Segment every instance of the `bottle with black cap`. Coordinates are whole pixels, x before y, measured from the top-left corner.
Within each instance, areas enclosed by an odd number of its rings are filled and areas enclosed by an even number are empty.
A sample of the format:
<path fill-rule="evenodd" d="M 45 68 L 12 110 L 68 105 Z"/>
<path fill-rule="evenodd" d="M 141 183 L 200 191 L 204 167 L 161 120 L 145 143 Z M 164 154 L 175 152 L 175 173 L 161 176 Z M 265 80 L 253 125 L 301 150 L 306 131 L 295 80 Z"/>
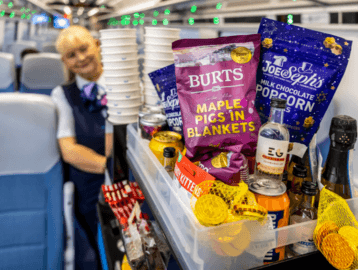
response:
<path fill-rule="evenodd" d="M 290 217 L 290 225 L 297 224 L 295 223 L 300 223 L 317 219 L 317 209 L 314 205 L 315 200 L 315 196 L 317 193 L 318 188 L 316 184 L 310 181 L 304 181 L 302 184 L 301 191 L 303 195 L 302 201 L 294 211 Z M 313 235 L 308 237 L 308 240 L 299 242 L 289 246 L 294 255 L 300 255 L 315 251 L 317 250 L 313 241 Z"/>
<path fill-rule="evenodd" d="M 167 172 L 171 172 L 174 170 L 175 162 L 176 151 L 175 148 L 171 147 L 166 147 L 163 152 L 164 160 L 164 167 Z"/>
<path fill-rule="evenodd" d="M 332 118 L 330 130 L 329 134 L 331 142 L 328 156 L 323 170 L 321 182 L 327 189 L 341 196 L 346 199 L 353 197 L 352 183 L 353 179 L 351 179 L 348 167 L 349 167 L 349 153 L 354 147 L 357 137 L 357 120 L 351 117 L 345 115 L 341 115 Z"/>
<path fill-rule="evenodd" d="M 289 143 L 289 131 L 283 124 L 286 105 L 286 100 L 283 99 L 271 98 L 271 109 L 269 121 L 260 127 L 256 156 L 254 182 L 252 186 L 252 191 L 259 193 L 264 194 L 264 189 L 279 190 L 282 186 L 282 181 L 287 155 Z M 261 193 L 259 189 L 253 187 L 259 187 L 262 186 L 262 193 Z M 284 192 L 286 191 L 286 187 L 284 185 Z"/>
<path fill-rule="evenodd" d="M 289 191 L 288 190 L 288 194 L 290 201 L 290 214 L 292 214 L 295 209 L 300 203 L 302 199 L 302 194 L 301 189 L 303 181 L 307 181 L 307 170 L 304 166 L 300 165 L 296 165 L 293 169 L 293 178 L 291 187 Z"/>

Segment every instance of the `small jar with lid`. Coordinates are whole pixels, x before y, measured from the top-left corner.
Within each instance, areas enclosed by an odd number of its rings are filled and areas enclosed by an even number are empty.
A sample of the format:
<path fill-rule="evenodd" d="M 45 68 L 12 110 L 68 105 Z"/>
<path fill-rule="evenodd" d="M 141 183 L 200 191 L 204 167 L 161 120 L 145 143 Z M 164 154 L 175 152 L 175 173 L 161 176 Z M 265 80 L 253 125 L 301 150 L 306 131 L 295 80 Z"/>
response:
<path fill-rule="evenodd" d="M 171 172 L 174 171 L 175 164 L 176 158 L 176 149 L 173 147 L 166 147 L 163 152 L 164 162 L 164 167 L 167 172 Z"/>

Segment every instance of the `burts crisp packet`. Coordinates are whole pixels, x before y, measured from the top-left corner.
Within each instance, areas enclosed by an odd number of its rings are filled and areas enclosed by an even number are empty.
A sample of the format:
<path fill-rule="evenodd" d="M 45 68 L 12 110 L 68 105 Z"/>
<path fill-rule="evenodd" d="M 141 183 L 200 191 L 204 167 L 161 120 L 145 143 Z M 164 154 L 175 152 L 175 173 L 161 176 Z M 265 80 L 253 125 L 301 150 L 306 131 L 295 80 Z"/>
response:
<path fill-rule="evenodd" d="M 154 85 L 166 114 L 169 127 L 170 130 L 178 133 L 183 135 L 183 126 L 182 117 L 180 109 L 178 96 L 177 91 L 176 83 L 175 68 L 174 64 L 165 67 L 157 70 L 148 74 Z"/>
<path fill-rule="evenodd" d="M 176 81 L 180 106 L 183 118 L 183 131 L 187 150 L 186 155 L 191 161 L 202 161 L 201 165 L 209 169 L 212 175 L 229 184 L 234 174 L 239 173 L 240 168 L 245 165 L 245 157 L 239 153 L 250 156 L 255 155 L 258 135 L 258 131 L 261 125 L 260 119 L 254 104 L 256 93 L 256 73 L 260 55 L 260 34 L 224 37 L 213 39 L 186 39 L 175 41 L 172 45 L 175 63 Z M 231 165 L 225 169 L 212 167 L 211 157 L 220 152 L 233 153 Z"/>
<path fill-rule="evenodd" d="M 262 44 L 261 57 L 257 74 L 257 91 L 255 105 L 263 123 L 267 122 L 270 114 L 270 99 L 275 97 L 287 100 L 284 122 L 290 133 L 290 141 L 293 147 L 291 154 L 303 157 L 312 138 L 317 131 L 321 121 L 337 89 L 346 69 L 351 51 L 352 42 L 336 36 L 268 19 L 263 17 L 259 28 Z"/>

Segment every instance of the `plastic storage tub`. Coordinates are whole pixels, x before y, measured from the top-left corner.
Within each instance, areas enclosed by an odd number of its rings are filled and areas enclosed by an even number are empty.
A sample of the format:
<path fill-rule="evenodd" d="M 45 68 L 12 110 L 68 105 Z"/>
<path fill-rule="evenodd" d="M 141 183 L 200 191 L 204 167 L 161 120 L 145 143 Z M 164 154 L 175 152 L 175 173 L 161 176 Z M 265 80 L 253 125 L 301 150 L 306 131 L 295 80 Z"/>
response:
<path fill-rule="evenodd" d="M 199 224 L 191 210 L 189 212 L 172 187 L 173 181 L 149 148 L 149 142 L 138 137 L 136 123 L 127 126 L 127 158 L 133 165 L 141 179 L 142 183 L 151 195 L 151 199 L 171 235 L 179 253 L 185 263 L 183 269 L 209 270 L 226 269 L 249 269 L 262 266 L 265 255 L 271 249 L 306 240 L 313 234 L 317 221 L 311 221 L 270 230 L 271 218 L 269 217 L 264 225 L 256 221 L 242 221 L 211 227 L 205 227 Z M 353 213 L 358 213 L 358 199 L 349 199 L 347 201 Z"/>

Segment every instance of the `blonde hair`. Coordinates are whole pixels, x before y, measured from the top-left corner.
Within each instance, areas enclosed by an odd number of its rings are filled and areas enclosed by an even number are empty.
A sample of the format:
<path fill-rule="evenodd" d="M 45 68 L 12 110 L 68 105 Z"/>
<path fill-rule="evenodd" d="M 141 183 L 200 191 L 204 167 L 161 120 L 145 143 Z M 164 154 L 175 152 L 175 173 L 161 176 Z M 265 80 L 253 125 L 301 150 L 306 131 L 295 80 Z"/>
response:
<path fill-rule="evenodd" d="M 62 55 L 65 53 L 68 47 L 72 47 L 78 44 L 82 44 L 85 41 L 95 42 L 95 40 L 90 33 L 86 28 L 78 25 L 74 25 L 62 30 L 57 39 L 56 44 L 56 48 L 58 52 Z"/>

